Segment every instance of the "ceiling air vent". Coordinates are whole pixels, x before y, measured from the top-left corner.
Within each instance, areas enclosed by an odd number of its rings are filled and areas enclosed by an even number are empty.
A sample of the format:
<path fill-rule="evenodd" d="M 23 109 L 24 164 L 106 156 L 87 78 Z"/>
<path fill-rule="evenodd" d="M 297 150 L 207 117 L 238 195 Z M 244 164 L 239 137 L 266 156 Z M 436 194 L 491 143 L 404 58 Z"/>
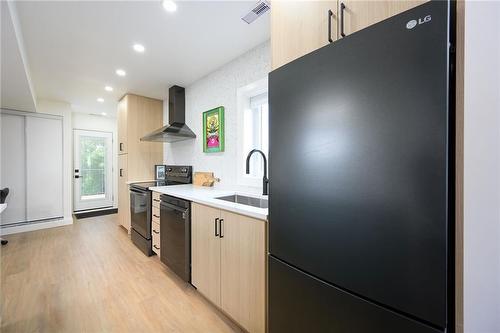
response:
<path fill-rule="evenodd" d="M 260 0 L 256 5 L 249 13 L 242 17 L 242 20 L 249 24 L 251 23 L 270 9 L 270 4 L 265 0 Z"/>

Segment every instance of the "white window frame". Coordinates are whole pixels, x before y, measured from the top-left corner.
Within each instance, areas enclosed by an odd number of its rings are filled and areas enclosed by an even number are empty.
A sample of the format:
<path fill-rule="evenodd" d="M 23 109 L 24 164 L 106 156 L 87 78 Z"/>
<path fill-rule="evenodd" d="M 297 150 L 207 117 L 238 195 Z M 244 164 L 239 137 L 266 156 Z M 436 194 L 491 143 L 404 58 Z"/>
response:
<path fill-rule="evenodd" d="M 238 133 L 237 138 L 238 138 L 237 161 L 237 183 L 238 185 L 262 188 L 262 175 L 256 176 L 246 175 L 246 158 L 249 151 L 245 151 L 244 125 L 244 111 L 250 107 L 250 98 L 264 93 L 268 93 L 268 78 L 267 77 L 237 89 L 237 123 Z"/>

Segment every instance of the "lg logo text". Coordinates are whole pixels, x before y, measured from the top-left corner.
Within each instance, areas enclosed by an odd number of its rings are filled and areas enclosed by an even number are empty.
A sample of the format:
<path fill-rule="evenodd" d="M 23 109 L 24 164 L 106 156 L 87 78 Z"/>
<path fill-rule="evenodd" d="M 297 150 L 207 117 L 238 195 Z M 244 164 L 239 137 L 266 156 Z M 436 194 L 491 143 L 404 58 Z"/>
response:
<path fill-rule="evenodd" d="M 419 25 L 430 22 L 431 20 L 431 15 L 428 15 L 426 16 L 417 20 L 412 20 L 407 23 L 406 26 L 407 29 L 412 29 Z"/>

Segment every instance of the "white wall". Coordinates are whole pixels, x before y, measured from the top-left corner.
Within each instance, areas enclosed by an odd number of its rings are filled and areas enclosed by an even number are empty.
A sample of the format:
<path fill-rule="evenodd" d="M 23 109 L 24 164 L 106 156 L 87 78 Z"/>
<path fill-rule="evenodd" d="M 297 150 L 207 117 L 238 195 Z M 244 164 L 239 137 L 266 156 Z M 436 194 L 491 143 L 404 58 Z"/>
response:
<path fill-rule="evenodd" d="M 0 104 L 2 108 L 33 112 L 36 112 L 36 98 L 32 83 L 25 50 L 25 45 L 18 18 L 16 7 L 13 2 L 2 1 L 0 5 L 0 13 L 1 17 L 0 22 L 1 26 L 0 31 L 1 38 L 0 61 L 0 66 L 2 69 L 0 72 Z"/>
<path fill-rule="evenodd" d="M 487 333 L 500 332 L 500 2 L 488 1 L 467 1 L 465 11 L 465 55 L 464 138 L 464 331 L 472 333 Z"/>
<path fill-rule="evenodd" d="M 118 159 L 117 148 L 118 150 L 117 141 L 117 119 L 115 118 L 89 114 L 83 113 L 78 113 L 74 112 L 72 118 L 72 128 L 74 129 L 91 130 L 96 131 L 111 132 L 113 137 L 113 149 L 112 153 L 113 159 L 113 172 L 112 176 L 113 182 L 113 207 L 117 208 L 118 194 L 118 182 L 115 176 L 117 168 Z M 73 164 L 73 156 L 72 158 L 72 166 Z"/>
<path fill-rule="evenodd" d="M 164 147 L 164 164 L 182 164 L 193 165 L 194 171 L 214 171 L 217 177 L 221 178 L 221 185 L 236 185 L 236 160 L 240 137 L 237 132 L 237 89 L 267 76 L 270 70 L 270 49 L 268 41 L 194 83 L 186 88 L 186 124 L 194 131 L 197 136 L 196 140 L 189 140 L 173 143 L 166 143 Z M 225 106 L 225 152 L 217 153 L 203 153 L 202 113 L 218 106 Z M 168 107 L 168 100 L 164 107 Z"/>

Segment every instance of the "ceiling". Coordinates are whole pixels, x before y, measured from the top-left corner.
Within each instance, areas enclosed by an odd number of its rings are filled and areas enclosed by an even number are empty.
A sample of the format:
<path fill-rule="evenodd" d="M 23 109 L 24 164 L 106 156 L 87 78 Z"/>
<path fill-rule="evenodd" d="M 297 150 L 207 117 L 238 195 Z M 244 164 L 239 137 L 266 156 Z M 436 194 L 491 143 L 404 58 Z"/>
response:
<path fill-rule="evenodd" d="M 1 79 L 0 88 L 0 99 L 2 108 L 35 112 L 35 98 L 33 92 L 28 69 L 25 60 L 25 55 L 19 36 L 19 28 L 16 14 L 10 2 L 2 1 L 0 10 L 1 14 L 1 49 L 0 57 L 1 61 L 0 66 Z"/>
<path fill-rule="evenodd" d="M 240 55 L 269 39 L 269 13 L 265 14 L 251 25 L 244 23 L 240 18 L 255 6 L 255 1 L 227 1 L 221 2 L 205 1 L 187 2 L 178 0 L 178 10 L 173 13 L 166 12 L 159 1 L 124 1 L 94 2 L 24 1 L 15 3 L 21 28 L 32 80 L 37 98 L 65 101 L 71 103 L 76 111 L 95 113 L 115 111 L 117 100 L 127 92 L 158 98 L 166 98 L 168 87 L 174 84 L 186 86 L 211 72 Z M 131 47 L 135 42 L 145 46 L 146 50 L 143 54 L 136 53 Z M 115 72 L 120 67 L 128 73 L 125 77 L 118 77 Z M 103 91 L 106 84 L 114 88 L 113 92 Z M 96 102 L 99 97 L 104 98 L 104 103 Z"/>

